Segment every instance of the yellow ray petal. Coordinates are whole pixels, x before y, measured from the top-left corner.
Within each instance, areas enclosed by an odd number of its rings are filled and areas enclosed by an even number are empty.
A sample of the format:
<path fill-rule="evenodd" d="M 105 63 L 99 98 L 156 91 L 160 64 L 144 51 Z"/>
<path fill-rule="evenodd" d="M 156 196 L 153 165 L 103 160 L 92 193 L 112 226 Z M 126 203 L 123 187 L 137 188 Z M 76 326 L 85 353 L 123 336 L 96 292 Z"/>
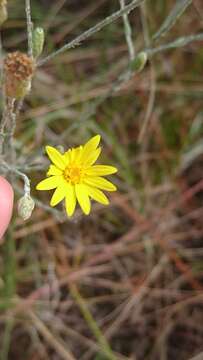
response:
<path fill-rule="evenodd" d="M 64 153 L 64 156 L 63 154 L 66 164 L 67 167 L 69 163 L 70 163 L 71 159 L 71 154 L 72 150 L 70 149 Z"/>
<path fill-rule="evenodd" d="M 76 184 L 75 187 L 76 196 L 81 208 L 86 215 L 88 215 L 90 213 L 91 205 L 90 200 L 88 194 L 88 190 L 86 186 L 87 185 L 81 184 Z"/>
<path fill-rule="evenodd" d="M 65 188 L 66 187 L 62 184 L 63 185 L 58 186 L 55 191 L 51 199 L 50 204 L 53 208 L 55 206 L 64 199 L 66 193 Z"/>
<path fill-rule="evenodd" d="M 61 176 L 52 176 L 48 178 L 41 181 L 36 187 L 37 190 L 50 190 L 55 188 L 60 185 L 62 178 Z"/>
<path fill-rule="evenodd" d="M 68 185 L 66 189 L 66 194 L 65 203 L 67 215 L 70 217 L 72 216 L 75 210 L 76 204 L 76 199 L 75 190 L 73 185 L 67 184 Z"/>
<path fill-rule="evenodd" d="M 48 168 L 47 176 L 56 175 L 62 175 L 62 170 L 58 168 L 54 165 L 50 165 L 49 170 Z"/>
<path fill-rule="evenodd" d="M 71 162 L 75 164 L 78 164 L 80 161 L 81 156 L 83 151 L 83 147 L 82 146 L 78 146 L 80 147 L 74 148 L 72 149 L 71 154 Z"/>
<path fill-rule="evenodd" d="M 99 157 L 101 152 L 101 148 L 100 147 L 98 148 L 92 152 L 87 155 L 85 159 L 83 159 L 83 166 L 85 167 L 89 167 L 94 163 L 95 163 L 98 158 Z"/>
<path fill-rule="evenodd" d="M 93 137 L 84 145 L 84 151 L 90 152 L 96 149 L 99 144 L 101 137 L 100 135 L 97 135 Z"/>
<path fill-rule="evenodd" d="M 46 146 L 46 151 L 50 159 L 53 163 L 55 165 L 60 169 L 62 170 L 66 167 L 66 163 L 65 160 L 64 155 L 61 154 L 58 150 L 53 147 L 49 146 Z"/>
<path fill-rule="evenodd" d="M 85 176 L 84 181 L 87 185 L 102 189 L 103 190 L 112 191 L 116 191 L 116 186 L 109 181 L 101 177 L 86 177 Z"/>
<path fill-rule="evenodd" d="M 93 152 L 94 152 L 99 144 L 101 138 L 100 135 L 97 135 L 93 137 L 83 146 L 83 149 L 81 159 L 83 161 Z"/>
<path fill-rule="evenodd" d="M 98 189 L 87 185 L 88 191 L 89 196 L 96 201 L 104 205 L 108 205 L 109 204 L 109 200 L 108 199 L 104 194 L 103 192 Z"/>
<path fill-rule="evenodd" d="M 85 170 L 85 173 L 90 176 L 103 176 L 113 174 L 117 172 L 118 171 L 116 167 L 105 165 L 94 165 L 89 168 Z"/>

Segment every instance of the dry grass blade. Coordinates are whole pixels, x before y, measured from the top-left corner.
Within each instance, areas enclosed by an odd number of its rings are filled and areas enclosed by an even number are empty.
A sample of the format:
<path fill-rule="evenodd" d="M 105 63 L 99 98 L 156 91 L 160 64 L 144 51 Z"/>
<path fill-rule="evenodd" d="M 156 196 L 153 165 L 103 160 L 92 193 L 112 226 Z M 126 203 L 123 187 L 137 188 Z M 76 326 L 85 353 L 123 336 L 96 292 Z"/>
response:
<path fill-rule="evenodd" d="M 36 328 L 52 348 L 56 350 L 56 351 L 62 359 L 67 360 L 76 360 L 74 356 L 72 354 L 56 337 L 56 336 L 52 334 L 50 330 L 45 326 L 44 322 L 39 319 L 34 313 L 30 311 L 29 314 L 30 317 L 33 323 Z"/>

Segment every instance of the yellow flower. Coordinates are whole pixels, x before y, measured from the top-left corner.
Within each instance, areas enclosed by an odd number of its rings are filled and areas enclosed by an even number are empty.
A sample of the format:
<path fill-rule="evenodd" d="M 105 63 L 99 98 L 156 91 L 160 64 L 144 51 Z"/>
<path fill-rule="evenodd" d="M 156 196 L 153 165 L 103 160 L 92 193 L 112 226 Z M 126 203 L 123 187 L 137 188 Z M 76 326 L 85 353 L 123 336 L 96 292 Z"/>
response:
<path fill-rule="evenodd" d="M 118 172 L 116 168 L 108 165 L 93 165 L 98 158 L 101 152 L 101 148 L 98 147 L 100 140 L 100 136 L 96 135 L 88 141 L 85 145 L 70 149 L 62 155 L 55 147 L 47 146 L 46 151 L 53 164 L 49 167 L 47 175 L 49 177 L 37 184 L 37 190 L 47 190 L 56 189 L 51 199 L 50 205 L 54 207 L 65 198 L 66 211 L 68 216 L 72 216 L 75 210 L 77 199 L 81 208 L 86 215 L 90 214 L 91 206 L 90 198 L 102 204 L 108 205 L 109 201 L 105 195 L 101 190 L 112 191 L 116 191 L 116 187 L 109 181 L 102 177 Z"/>

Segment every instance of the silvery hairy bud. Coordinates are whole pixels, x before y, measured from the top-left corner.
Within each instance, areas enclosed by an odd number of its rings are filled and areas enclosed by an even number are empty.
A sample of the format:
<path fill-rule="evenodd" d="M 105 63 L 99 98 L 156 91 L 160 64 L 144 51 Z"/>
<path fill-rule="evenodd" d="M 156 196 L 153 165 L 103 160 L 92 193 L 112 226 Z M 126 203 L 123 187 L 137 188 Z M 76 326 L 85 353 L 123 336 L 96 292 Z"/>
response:
<path fill-rule="evenodd" d="M 25 221 L 29 219 L 31 216 L 35 206 L 35 203 L 33 199 L 32 199 L 30 195 L 26 194 L 18 201 L 18 213 L 21 218 Z"/>

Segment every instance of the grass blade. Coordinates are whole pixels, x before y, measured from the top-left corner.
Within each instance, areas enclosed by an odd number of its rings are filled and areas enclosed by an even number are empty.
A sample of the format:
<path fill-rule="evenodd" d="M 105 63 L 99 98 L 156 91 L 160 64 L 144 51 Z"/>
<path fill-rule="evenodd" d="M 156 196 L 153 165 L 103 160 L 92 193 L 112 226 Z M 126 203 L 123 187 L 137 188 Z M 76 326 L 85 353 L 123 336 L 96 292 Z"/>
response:
<path fill-rule="evenodd" d="M 154 34 L 153 39 L 153 40 L 157 40 L 161 37 L 165 35 L 173 26 L 186 9 L 192 2 L 192 0 L 177 0 L 174 6 L 168 16 L 164 21 L 159 30 Z"/>

